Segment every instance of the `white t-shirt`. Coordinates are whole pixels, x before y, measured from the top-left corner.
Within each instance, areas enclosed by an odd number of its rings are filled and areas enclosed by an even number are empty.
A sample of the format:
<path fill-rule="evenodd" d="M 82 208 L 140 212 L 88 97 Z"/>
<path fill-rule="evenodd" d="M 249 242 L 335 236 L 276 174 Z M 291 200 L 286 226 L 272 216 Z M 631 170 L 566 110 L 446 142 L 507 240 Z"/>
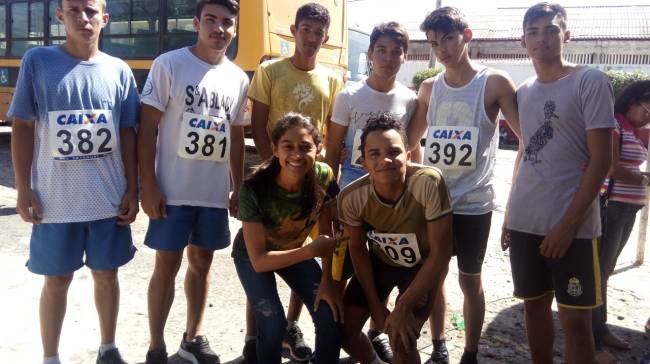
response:
<path fill-rule="evenodd" d="M 244 110 L 249 79 L 246 74 L 237 66 L 225 58 L 221 65 L 211 65 L 199 59 L 187 47 L 162 54 L 154 61 L 142 94 L 142 102 L 164 112 L 159 126 L 157 146 L 156 173 L 158 183 L 169 205 L 180 205 L 227 208 L 231 181 L 229 159 L 231 125 L 244 125 Z"/>
<path fill-rule="evenodd" d="M 359 149 L 361 132 L 366 125 L 369 118 L 373 117 L 385 112 L 391 113 L 406 128 L 417 106 L 417 97 L 415 93 L 397 81 L 394 88 L 388 92 L 381 92 L 369 87 L 365 80 L 349 85 L 340 92 L 336 99 L 331 120 L 340 125 L 347 127 L 344 146 L 348 153 L 346 159 L 342 162 L 340 184 L 342 188 L 351 182 L 367 173 L 358 163 L 358 159 L 361 155 Z M 356 142 L 357 150 L 353 150 Z"/>

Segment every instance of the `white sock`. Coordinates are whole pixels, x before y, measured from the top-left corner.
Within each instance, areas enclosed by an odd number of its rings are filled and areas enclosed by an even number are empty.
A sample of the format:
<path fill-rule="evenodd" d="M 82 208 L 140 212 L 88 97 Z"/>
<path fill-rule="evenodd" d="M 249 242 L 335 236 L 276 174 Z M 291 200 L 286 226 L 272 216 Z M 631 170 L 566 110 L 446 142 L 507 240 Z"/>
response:
<path fill-rule="evenodd" d="M 54 356 L 48 357 L 44 357 L 43 360 L 42 364 L 61 364 L 58 354 Z"/>
<path fill-rule="evenodd" d="M 249 335 L 245 335 L 245 342 L 253 341 L 256 340 L 256 336 Z"/>
<path fill-rule="evenodd" d="M 297 326 L 297 322 L 295 321 L 287 321 L 287 329 Z"/>
<path fill-rule="evenodd" d="M 104 355 L 107 351 L 117 348 L 115 343 L 113 342 L 114 343 L 105 344 L 101 344 L 99 348 L 100 355 Z"/>

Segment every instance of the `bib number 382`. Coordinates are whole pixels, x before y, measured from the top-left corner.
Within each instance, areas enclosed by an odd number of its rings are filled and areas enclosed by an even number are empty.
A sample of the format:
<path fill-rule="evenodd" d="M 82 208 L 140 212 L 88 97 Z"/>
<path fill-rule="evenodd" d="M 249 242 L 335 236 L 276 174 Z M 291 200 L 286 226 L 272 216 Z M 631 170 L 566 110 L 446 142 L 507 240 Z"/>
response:
<path fill-rule="evenodd" d="M 424 160 L 425 164 L 437 167 L 443 170 L 470 170 L 476 168 L 476 160 L 479 131 L 477 127 L 447 126 L 429 126 L 424 153 Z"/>
<path fill-rule="evenodd" d="M 110 110 L 71 110 L 69 111 L 54 111 L 48 112 L 51 130 L 49 137 L 51 152 L 53 159 L 59 161 L 81 160 L 99 158 L 106 156 L 118 148 L 115 124 Z"/>
<path fill-rule="evenodd" d="M 179 142 L 177 153 L 181 158 L 196 160 L 203 160 L 217 162 L 224 162 L 229 159 L 230 139 L 230 126 L 228 122 L 222 118 L 213 116 L 196 114 L 185 112 L 182 119 L 182 125 L 180 129 Z"/>
<path fill-rule="evenodd" d="M 400 234 L 392 233 L 378 233 L 374 231 L 367 232 L 367 238 L 381 250 L 383 254 L 393 262 L 401 266 L 408 267 L 412 267 L 419 263 L 421 259 L 421 255 L 417 241 L 417 236 L 413 233 Z"/>

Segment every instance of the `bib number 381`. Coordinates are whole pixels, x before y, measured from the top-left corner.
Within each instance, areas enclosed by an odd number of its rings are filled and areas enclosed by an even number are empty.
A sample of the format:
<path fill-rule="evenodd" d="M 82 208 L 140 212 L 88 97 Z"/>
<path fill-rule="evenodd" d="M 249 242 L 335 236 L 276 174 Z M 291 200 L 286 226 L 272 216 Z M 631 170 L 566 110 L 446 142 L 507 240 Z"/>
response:
<path fill-rule="evenodd" d="M 443 170 L 471 170 L 476 168 L 476 160 L 479 131 L 477 127 L 447 126 L 429 126 L 427 136 L 424 154 L 424 160 L 425 164 L 437 167 Z"/>
<path fill-rule="evenodd" d="M 421 255 L 417 241 L 417 236 L 413 233 L 402 234 L 392 233 L 378 233 L 373 231 L 367 232 L 367 238 L 381 250 L 383 254 L 393 262 L 401 266 L 408 267 L 412 267 L 419 263 L 421 259 Z"/>
<path fill-rule="evenodd" d="M 62 161 L 92 159 L 104 157 L 117 149 L 117 138 L 115 125 L 110 110 L 71 110 L 67 111 L 52 111 L 48 113 L 50 129 L 49 140 L 53 160 Z"/>
<path fill-rule="evenodd" d="M 222 118 L 213 116 L 196 114 L 185 112 L 182 119 L 182 125 L 180 129 L 179 142 L 177 153 L 181 158 L 196 160 L 203 160 L 217 162 L 224 162 L 229 159 L 230 139 L 230 127 L 228 122 Z"/>

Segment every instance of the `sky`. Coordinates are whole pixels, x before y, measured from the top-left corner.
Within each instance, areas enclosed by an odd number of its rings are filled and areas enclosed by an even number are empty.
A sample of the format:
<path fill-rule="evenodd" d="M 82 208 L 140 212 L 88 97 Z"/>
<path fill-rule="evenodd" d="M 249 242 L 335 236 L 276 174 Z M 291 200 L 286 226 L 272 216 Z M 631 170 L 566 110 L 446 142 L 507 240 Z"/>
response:
<path fill-rule="evenodd" d="M 392 20 L 402 23 L 410 29 L 412 24 L 416 28 L 426 15 L 435 8 L 436 0 L 348 0 L 348 25 L 369 32 L 375 24 Z M 442 0 L 442 6 L 454 6 L 463 11 L 504 7 L 529 7 L 541 0 L 490 0 L 486 1 L 474 0 Z M 650 5 L 650 0 L 557 0 L 562 6 L 595 6 L 618 5 Z"/>

